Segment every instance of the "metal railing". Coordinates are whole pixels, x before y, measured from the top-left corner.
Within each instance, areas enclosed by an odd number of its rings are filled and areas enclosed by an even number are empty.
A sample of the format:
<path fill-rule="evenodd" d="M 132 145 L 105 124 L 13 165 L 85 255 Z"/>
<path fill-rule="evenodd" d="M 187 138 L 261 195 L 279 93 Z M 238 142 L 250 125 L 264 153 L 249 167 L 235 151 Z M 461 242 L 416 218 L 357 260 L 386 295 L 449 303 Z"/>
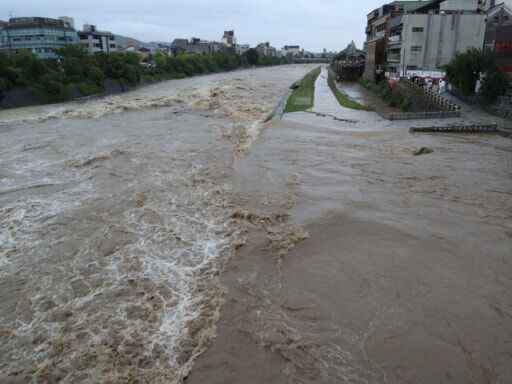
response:
<path fill-rule="evenodd" d="M 460 117 L 460 111 L 438 111 L 436 112 L 420 112 L 398 113 L 389 113 L 387 117 L 390 120 L 403 120 L 426 119 L 450 118 Z"/>
<path fill-rule="evenodd" d="M 401 59 L 400 54 L 388 54 L 387 57 L 387 61 L 392 61 L 399 62 Z"/>
<path fill-rule="evenodd" d="M 408 131 L 417 133 L 426 132 L 430 133 L 433 132 L 466 132 L 470 133 L 483 132 L 497 132 L 497 124 L 496 123 L 492 124 L 485 124 L 463 125 L 435 126 L 431 127 L 411 127 Z"/>

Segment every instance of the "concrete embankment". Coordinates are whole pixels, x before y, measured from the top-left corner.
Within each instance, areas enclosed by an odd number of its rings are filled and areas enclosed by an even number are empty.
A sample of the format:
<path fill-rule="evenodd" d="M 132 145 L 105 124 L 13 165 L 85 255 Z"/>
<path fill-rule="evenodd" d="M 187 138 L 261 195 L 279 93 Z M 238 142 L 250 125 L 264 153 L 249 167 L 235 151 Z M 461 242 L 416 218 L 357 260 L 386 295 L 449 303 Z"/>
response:
<path fill-rule="evenodd" d="M 121 93 L 129 91 L 161 81 L 172 80 L 169 78 L 157 81 L 157 80 L 149 82 L 141 80 L 138 86 L 131 86 L 115 81 L 108 81 L 103 83 L 103 92 L 92 95 L 84 95 L 77 86 L 69 86 L 67 91 L 69 96 L 69 100 L 77 100 L 89 97 L 96 97 Z M 0 102 L 0 109 L 6 109 L 27 106 L 43 104 L 31 90 L 14 90 L 12 91 L 6 92 L 4 97 Z"/>

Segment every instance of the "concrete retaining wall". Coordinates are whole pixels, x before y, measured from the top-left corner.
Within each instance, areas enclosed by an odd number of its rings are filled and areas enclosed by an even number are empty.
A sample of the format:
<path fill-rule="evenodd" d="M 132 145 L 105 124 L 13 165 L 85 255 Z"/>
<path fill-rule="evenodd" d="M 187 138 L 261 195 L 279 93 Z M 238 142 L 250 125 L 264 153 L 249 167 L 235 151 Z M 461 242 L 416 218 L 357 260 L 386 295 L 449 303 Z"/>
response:
<path fill-rule="evenodd" d="M 68 88 L 68 91 L 70 99 L 79 99 L 85 97 L 76 86 L 72 86 Z"/>
<path fill-rule="evenodd" d="M 5 93 L 5 97 L 0 102 L 0 108 L 14 108 L 24 106 L 41 104 L 35 96 L 30 90 L 13 90 Z M 97 96 L 116 94 L 136 89 L 140 87 L 152 84 L 153 83 L 142 80 L 138 86 L 126 86 L 114 81 L 108 81 L 104 83 L 104 91 Z M 70 86 L 68 89 L 70 99 L 78 99 L 86 97 L 86 96 L 82 94 L 78 88 L 74 86 Z"/>
<path fill-rule="evenodd" d="M 430 119 L 447 118 L 460 117 L 460 111 L 439 111 L 435 112 L 421 112 L 399 113 L 391 113 L 386 117 L 390 120 L 402 120 L 425 119 Z"/>
<path fill-rule="evenodd" d="M 495 103 L 487 108 L 491 113 L 494 113 L 500 116 L 501 116 L 512 119 L 512 95 L 507 95 L 503 96 L 500 96 Z"/>
<path fill-rule="evenodd" d="M 497 124 L 477 124 L 473 125 L 453 125 L 449 126 L 429 127 L 411 127 L 409 131 L 413 133 L 418 133 L 425 132 L 429 133 L 436 132 L 459 132 L 464 133 L 493 132 L 497 132 Z"/>
<path fill-rule="evenodd" d="M 28 90 L 16 90 L 10 91 L 5 93 L 5 97 L 1 100 L 0 104 L 0 108 L 12 108 L 20 106 L 25 106 L 30 105 L 39 104 L 38 99 L 34 96 L 32 92 Z"/>

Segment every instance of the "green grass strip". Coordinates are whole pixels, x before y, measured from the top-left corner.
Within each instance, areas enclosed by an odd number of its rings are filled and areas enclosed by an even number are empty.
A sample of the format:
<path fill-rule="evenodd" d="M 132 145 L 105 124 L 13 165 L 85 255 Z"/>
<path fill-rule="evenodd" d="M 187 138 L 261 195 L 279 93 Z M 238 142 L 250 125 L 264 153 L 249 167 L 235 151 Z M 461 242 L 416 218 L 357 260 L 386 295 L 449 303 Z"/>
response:
<path fill-rule="evenodd" d="M 345 94 L 340 91 L 337 87 L 335 82 L 334 75 L 330 69 L 328 72 L 328 84 L 331 90 L 341 106 L 352 109 L 359 110 L 373 111 L 374 108 L 367 106 L 362 105 L 355 101 L 351 99 Z"/>
<path fill-rule="evenodd" d="M 297 84 L 298 86 L 292 93 L 288 99 L 285 107 L 284 112 L 285 113 L 300 111 L 309 109 L 313 107 L 314 103 L 314 86 L 315 82 L 321 71 L 320 66 L 309 73 Z M 303 101 L 307 99 L 310 100 L 308 104 Z"/>
<path fill-rule="evenodd" d="M 88 95 L 98 94 L 104 91 L 104 89 L 103 85 L 97 84 L 92 82 L 82 81 L 84 82 L 79 82 L 75 84 L 75 85 L 84 96 L 90 96 Z"/>

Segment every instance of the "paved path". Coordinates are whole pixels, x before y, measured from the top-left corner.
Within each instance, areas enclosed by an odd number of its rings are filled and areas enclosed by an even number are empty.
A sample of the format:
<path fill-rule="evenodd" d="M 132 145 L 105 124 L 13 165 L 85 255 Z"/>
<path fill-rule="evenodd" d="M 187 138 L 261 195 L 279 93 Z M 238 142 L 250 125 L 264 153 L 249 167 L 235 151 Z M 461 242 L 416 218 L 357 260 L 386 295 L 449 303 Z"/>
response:
<path fill-rule="evenodd" d="M 512 121 L 495 116 L 459 101 L 458 99 L 454 100 L 462 109 L 461 117 L 457 118 L 435 119 L 422 119 L 399 121 L 391 121 L 383 118 L 375 112 L 363 111 L 346 108 L 340 105 L 328 85 L 327 79 L 328 77 L 327 67 L 323 67 L 321 73 L 315 82 L 314 107 L 307 111 L 288 113 L 283 115 L 283 119 L 298 122 L 319 125 L 326 127 L 352 131 L 409 130 L 410 127 L 419 127 L 442 126 L 457 124 L 483 124 L 498 123 L 499 128 L 504 129 L 512 129 Z"/>

